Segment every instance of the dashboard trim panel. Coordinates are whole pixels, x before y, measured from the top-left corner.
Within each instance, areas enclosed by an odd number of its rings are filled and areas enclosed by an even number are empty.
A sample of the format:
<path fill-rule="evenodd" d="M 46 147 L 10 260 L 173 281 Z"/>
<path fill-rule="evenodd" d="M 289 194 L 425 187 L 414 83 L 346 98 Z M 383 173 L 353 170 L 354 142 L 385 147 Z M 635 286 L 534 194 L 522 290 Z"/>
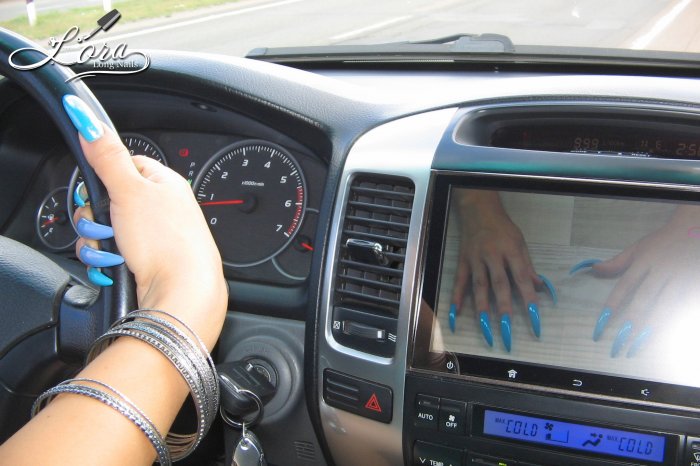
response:
<path fill-rule="evenodd" d="M 329 253 L 323 274 L 322 305 L 319 324 L 323 337 L 319 339 L 318 372 L 330 368 L 392 387 L 394 393 L 393 406 L 394 415 L 390 424 L 382 424 L 329 406 L 319 397 L 321 418 L 326 439 L 338 465 L 370 464 L 379 466 L 403 463 L 402 439 L 404 386 L 411 314 L 419 296 L 414 289 L 417 268 L 430 176 L 430 168 L 437 146 L 456 110 L 452 108 L 415 115 L 391 122 L 374 129 L 359 138 L 348 154 L 335 204 L 332 225 L 328 246 Z M 408 177 L 415 183 L 415 195 L 409 233 L 402 288 L 414 292 L 402 294 L 399 314 L 396 351 L 393 358 L 373 356 L 338 344 L 333 338 L 331 329 L 332 311 L 332 287 L 336 270 L 340 233 L 338 225 L 342 225 L 350 185 L 355 175 L 364 173 Z M 319 379 L 318 393 L 322 393 L 323 388 Z M 358 442 L 364 446 L 357 449 Z"/>

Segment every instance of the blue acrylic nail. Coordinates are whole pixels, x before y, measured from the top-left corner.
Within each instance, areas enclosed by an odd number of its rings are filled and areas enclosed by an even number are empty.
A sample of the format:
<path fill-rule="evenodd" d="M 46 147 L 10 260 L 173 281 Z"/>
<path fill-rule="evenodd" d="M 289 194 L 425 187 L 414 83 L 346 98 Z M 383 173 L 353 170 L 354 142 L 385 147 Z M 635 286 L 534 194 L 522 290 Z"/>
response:
<path fill-rule="evenodd" d="M 542 281 L 547 289 L 552 299 L 554 305 L 556 306 L 558 301 L 558 296 L 556 290 L 556 289 L 551 281 L 545 276 L 541 274 L 537 275 Z"/>
<path fill-rule="evenodd" d="M 652 333 L 652 327 L 645 327 L 633 340 L 629 349 L 626 356 L 629 358 L 636 356 L 636 355 L 648 340 Z"/>
<path fill-rule="evenodd" d="M 631 321 L 626 321 L 622 326 L 618 332 L 617 336 L 615 338 L 611 351 L 611 357 L 615 357 L 617 356 L 631 334 L 633 325 Z"/>
<path fill-rule="evenodd" d="M 97 250 L 87 246 L 83 246 L 80 250 L 79 255 L 82 262 L 90 266 L 99 268 L 115 266 L 124 263 L 124 260 L 122 256 L 105 251 Z"/>
<path fill-rule="evenodd" d="M 109 277 L 102 273 L 98 268 L 88 267 L 87 270 L 88 279 L 94 284 L 101 287 L 107 287 L 113 285 L 113 280 Z"/>
<path fill-rule="evenodd" d="M 606 306 L 601 312 L 595 326 L 593 334 L 593 341 L 598 341 L 600 338 L 608 321 L 612 314 L 612 310 Z"/>
<path fill-rule="evenodd" d="M 512 351 L 511 350 L 512 335 L 511 332 L 511 322 L 509 314 L 503 314 L 501 318 L 501 329 L 502 339 L 505 347 L 508 352 Z"/>
<path fill-rule="evenodd" d="M 479 319 L 482 332 L 487 343 L 491 348 L 493 345 L 493 334 L 490 325 L 489 315 L 486 311 L 482 311 L 479 315 Z"/>
<path fill-rule="evenodd" d="M 449 319 L 448 319 L 451 332 L 454 333 L 455 331 L 456 325 L 456 321 L 457 309 L 456 304 L 451 304 L 449 312 Z"/>
<path fill-rule="evenodd" d="M 537 304 L 533 303 L 528 303 L 528 312 L 530 316 L 531 324 L 534 335 L 538 338 L 540 337 L 541 330 L 539 310 Z"/>
<path fill-rule="evenodd" d="M 64 108 L 75 127 L 79 132 L 89 143 L 101 138 L 104 132 L 100 121 L 95 114 L 83 100 L 76 96 L 71 94 L 66 94 L 62 99 Z"/>
<path fill-rule="evenodd" d="M 83 192 L 87 193 L 84 183 L 81 181 L 76 187 L 73 193 L 73 200 L 75 204 L 79 207 L 85 207 L 87 199 L 87 196 L 83 197 L 82 191 Z"/>
<path fill-rule="evenodd" d="M 598 263 L 602 262 L 602 260 L 600 259 L 586 259 L 576 264 L 570 269 L 569 274 L 572 275 L 579 271 L 580 270 L 585 268 L 589 268 Z"/>
<path fill-rule="evenodd" d="M 100 224 L 92 221 L 85 218 L 81 218 L 76 225 L 77 231 L 80 236 L 87 239 L 101 240 L 113 237 L 114 233 L 112 227 Z"/>

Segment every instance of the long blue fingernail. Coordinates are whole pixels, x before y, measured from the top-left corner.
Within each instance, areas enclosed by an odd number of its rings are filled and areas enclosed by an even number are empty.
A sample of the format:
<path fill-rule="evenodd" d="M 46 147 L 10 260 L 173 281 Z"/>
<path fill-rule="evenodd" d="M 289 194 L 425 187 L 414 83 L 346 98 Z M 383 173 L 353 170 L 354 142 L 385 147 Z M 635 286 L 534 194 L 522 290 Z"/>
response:
<path fill-rule="evenodd" d="M 528 303 L 528 312 L 530 316 L 531 324 L 534 335 L 538 338 L 540 337 L 541 330 L 539 310 L 537 304 L 533 303 Z"/>
<path fill-rule="evenodd" d="M 62 99 L 64 108 L 75 127 L 88 142 L 92 142 L 102 137 L 104 132 L 100 121 L 95 114 L 83 100 L 76 96 L 71 94 L 66 94 Z"/>
<path fill-rule="evenodd" d="M 88 279 L 94 284 L 101 287 L 107 287 L 113 285 L 113 280 L 109 277 L 102 273 L 98 268 L 88 267 L 87 270 Z"/>
<path fill-rule="evenodd" d="M 579 271 L 580 270 L 585 268 L 589 268 L 598 263 L 602 262 L 602 260 L 600 259 L 586 259 L 576 264 L 570 269 L 569 274 L 572 275 Z"/>
<path fill-rule="evenodd" d="M 449 326 L 452 333 L 456 332 L 455 331 L 456 325 L 456 321 L 457 309 L 456 304 L 451 304 L 449 312 Z"/>
<path fill-rule="evenodd" d="M 105 251 L 97 250 L 87 246 L 83 246 L 80 250 L 79 254 L 82 262 L 90 266 L 99 268 L 115 266 L 124 263 L 124 260 L 122 256 Z"/>
<path fill-rule="evenodd" d="M 635 338 L 632 342 L 626 356 L 629 358 L 636 356 L 636 355 L 644 345 L 651 335 L 652 333 L 652 327 L 645 327 Z"/>
<path fill-rule="evenodd" d="M 492 331 L 490 325 L 489 315 L 486 311 L 482 311 L 479 315 L 479 319 L 482 332 L 487 343 L 491 348 L 493 345 L 493 336 Z"/>
<path fill-rule="evenodd" d="M 633 325 L 631 321 L 626 321 L 620 329 L 613 343 L 611 351 L 611 357 L 616 357 L 626 342 L 628 338 L 631 333 Z"/>
<path fill-rule="evenodd" d="M 600 338 L 608 321 L 612 314 L 612 310 L 606 306 L 601 312 L 595 326 L 593 334 L 593 341 L 598 341 Z"/>
<path fill-rule="evenodd" d="M 556 289 L 553 284 L 546 276 L 539 274 L 538 276 L 542 281 L 547 289 L 552 299 L 554 305 L 556 306 L 558 301 L 558 296 L 556 290 Z"/>
<path fill-rule="evenodd" d="M 81 181 L 76 187 L 73 193 L 73 197 L 74 203 L 80 207 L 85 207 L 87 199 L 87 192 L 85 187 L 84 182 Z"/>
<path fill-rule="evenodd" d="M 505 347 L 508 352 L 512 351 L 511 350 L 512 335 L 511 332 L 511 322 L 509 314 L 503 314 L 501 318 L 501 329 L 502 339 Z"/>
<path fill-rule="evenodd" d="M 87 239 L 100 240 L 110 238 L 114 236 L 114 232 L 112 227 L 94 222 L 85 218 L 81 218 L 76 225 L 77 231 L 80 236 Z"/>

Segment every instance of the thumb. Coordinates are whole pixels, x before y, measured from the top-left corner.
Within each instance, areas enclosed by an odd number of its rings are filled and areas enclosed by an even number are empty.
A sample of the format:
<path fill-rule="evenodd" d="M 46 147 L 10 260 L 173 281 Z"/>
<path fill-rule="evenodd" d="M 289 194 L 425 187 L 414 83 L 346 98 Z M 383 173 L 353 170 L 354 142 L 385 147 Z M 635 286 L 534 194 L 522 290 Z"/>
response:
<path fill-rule="evenodd" d="M 80 135 L 80 143 L 87 160 L 106 187 L 111 197 L 122 190 L 131 182 L 140 176 L 134 164 L 128 151 L 114 131 L 104 125 L 84 101 L 75 95 L 66 95 L 63 99 L 64 108 Z"/>
<path fill-rule="evenodd" d="M 616 256 L 608 260 L 599 263 L 592 266 L 592 269 L 595 274 L 600 277 L 614 277 L 627 270 L 632 262 L 636 248 L 636 244 L 632 246 L 627 248 Z"/>

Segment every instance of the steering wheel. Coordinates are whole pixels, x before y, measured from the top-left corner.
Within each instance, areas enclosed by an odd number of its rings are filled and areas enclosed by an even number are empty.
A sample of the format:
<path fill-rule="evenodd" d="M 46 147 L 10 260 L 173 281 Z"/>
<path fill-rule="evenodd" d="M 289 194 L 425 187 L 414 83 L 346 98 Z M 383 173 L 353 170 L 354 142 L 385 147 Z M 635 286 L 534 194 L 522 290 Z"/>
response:
<path fill-rule="evenodd" d="M 69 274 L 42 254 L 16 241 L 0 236 L 0 420 L 0 444 L 28 420 L 31 404 L 42 391 L 77 371 L 91 343 L 117 319 L 136 307 L 135 282 L 125 265 L 109 268 L 114 284 L 97 292 L 91 288 L 71 283 Z M 29 71 L 20 71 L 11 66 L 9 57 L 17 49 L 28 49 L 12 56 L 13 63 L 34 64 L 45 58 L 39 46 L 10 31 L 0 28 L 0 73 L 21 87 L 40 104 L 56 125 L 77 162 L 90 195 L 91 206 L 97 222 L 110 226 L 109 201 L 106 189 L 87 162 L 81 148 L 76 130 L 63 108 L 62 99 L 65 94 L 73 94 L 81 98 L 105 124 L 114 129 L 113 124 L 96 98 L 81 80 L 67 82 L 75 73 L 60 65 L 51 63 Z M 116 252 L 116 245 L 113 239 L 99 243 L 103 250 Z"/>

